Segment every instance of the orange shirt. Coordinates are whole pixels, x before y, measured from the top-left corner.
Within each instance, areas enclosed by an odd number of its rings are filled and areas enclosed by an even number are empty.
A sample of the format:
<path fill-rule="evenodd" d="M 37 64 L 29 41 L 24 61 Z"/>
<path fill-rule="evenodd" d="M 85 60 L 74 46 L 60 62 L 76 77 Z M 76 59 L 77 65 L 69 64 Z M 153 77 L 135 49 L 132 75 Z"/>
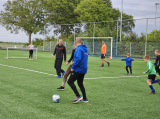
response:
<path fill-rule="evenodd" d="M 101 49 L 101 53 L 104 54 L 106 54 L 106 46 L 107 45 L 103 44 Z"/>

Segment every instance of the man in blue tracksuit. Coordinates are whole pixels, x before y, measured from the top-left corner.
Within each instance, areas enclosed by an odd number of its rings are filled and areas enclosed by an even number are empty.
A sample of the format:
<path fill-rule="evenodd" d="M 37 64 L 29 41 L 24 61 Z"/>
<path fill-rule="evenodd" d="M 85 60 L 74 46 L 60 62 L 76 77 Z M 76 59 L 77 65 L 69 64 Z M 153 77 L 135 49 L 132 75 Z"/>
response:
<path fill-rule="evenodd" d="M 86 96 L 85 88 L 84 87 L 83 83 L 84 77 L 87 72 L 88 66 L 88 53 L 86 45 L 84 45 L 82 44 L 82 40 L 79 38 L 76 39 L 76 43 L 77 47 L 76 50 L 74 54 L 74 61 L 73 65 L 71 69 L 72 72 L 69 79 L 68 78 L 68 83 L 70 87 L 71 87 L 75 94 L 77 98 L 73 101 L 72 102 L 72 103 L 76 103 L 80 101 L 83 102 L 89 102 Z M 80 88 L 83 95 L 83 97 L 80 95 L 74 83 L 77 80 L 78 85 Z"/>
<path fill-rule="evenodd" d="M 127 74 L 129 74 L 128 67 L 130 68 L 130 75 L 132 75 L 132 61 L 133 61 L 135 60 L 130 57 L 130 53 L 127 53 L 127 57 L 125 59 L 121 59 L 121 61 L 126 61 L 126 68 Z"/>

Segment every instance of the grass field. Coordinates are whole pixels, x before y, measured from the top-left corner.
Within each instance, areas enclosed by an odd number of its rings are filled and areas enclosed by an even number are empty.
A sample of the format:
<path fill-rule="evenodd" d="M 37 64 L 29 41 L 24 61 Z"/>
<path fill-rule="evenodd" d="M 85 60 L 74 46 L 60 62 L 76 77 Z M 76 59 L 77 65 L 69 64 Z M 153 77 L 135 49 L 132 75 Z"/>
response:
<path fill-rule="evenodd" d="M 56 72 L 54 68 L 54 58 L 51 59 L 52 53 L 44 52 L 38 52 L 38 60 L 29 61 L 28 59 L 4 59 L 6 51 L 1 50 L 0 53 L 0 113 L 0 119 L 159 119 L 160 117 L 159 108 L 160 110 L 160 87 L 157 83 L 153 85 L 156 91 L 156 95 L 149 94 L 150 90 L 147 84 L 147 75 L 143 77 L 142 72 L 146 70 L 146 63 L 141 60 L 135 59 L 135 62 L 133 62 L 133 76 L 126 75 L 125 66 L 125 62 L 118 60 L 109 60 L 111 64 L 108 68 L 106 63 L 104 68 L 98 67 L 101 65 L 100 58 L 96 57 L 89 57 L 88 66 L 88 72 L 85 77 L 84 83 L 86 90 L 88 100 L 89 98 L 89 103 L 84 103 L 80 102 L 77 104 L 72 104 L 73 99 L 74 101 L 75 96 L 73 92 L 70 87 L 66 83 L 65 91 L 58 91 L 56 88 L 62 85 L 62 79 L 55 79 Z M 61 98 L 59 103 L 54 103 L 52 100 L 52 94 L 59 94 Z M 68 66 L 67 67 L 64 62 L 62 68 L 66 70 Z M 67 55 L 67 59 L 71 56 Z"/>

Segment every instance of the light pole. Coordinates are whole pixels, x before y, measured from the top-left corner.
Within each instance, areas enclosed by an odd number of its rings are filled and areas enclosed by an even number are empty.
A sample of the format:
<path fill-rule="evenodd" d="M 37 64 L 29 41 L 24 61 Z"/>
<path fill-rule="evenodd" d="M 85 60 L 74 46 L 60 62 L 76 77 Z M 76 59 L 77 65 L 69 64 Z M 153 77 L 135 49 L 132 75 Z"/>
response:
<path fill-rule="evenodd" d="M 159 5 L 160 3 L 155 3 L 156 7 L 155 20 L 155 30 L 154 37 L 155 39 L 156 31 L 156 21 L 157 9 L 157 5 Z"/>
<path fill-rule="evenodd" d="M 120 40 L 121 42 L 121 38 L 122 28 L 122 19 L 123 7 L 123 0 L 122 0 L 121 7 L 121 17 L 120 30 Z"/>

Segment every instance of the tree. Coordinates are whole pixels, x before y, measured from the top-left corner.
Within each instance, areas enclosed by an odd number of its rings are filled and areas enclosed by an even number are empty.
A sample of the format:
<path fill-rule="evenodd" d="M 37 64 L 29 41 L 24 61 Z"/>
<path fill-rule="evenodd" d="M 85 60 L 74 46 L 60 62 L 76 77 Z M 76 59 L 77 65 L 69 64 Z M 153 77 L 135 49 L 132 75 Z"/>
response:
<path fill-rule="evenodd" d="M 61 36 L 62 38 L 67 37 L 73 32 L 73 27 L 74 27 L 73 23 L 77 23 L 80 22 L 77 18 L 79 17 L 77 13 L 74 13 L 74 11 L 77 6 L 80 2 L 82 0 L 48 0 L 47 3 L 46 8 L 46 12 L 49 13 L 47 18 L 47 22 L 48 20 L 50 24 L 54 26 L 54 28 L 57 28 L 54 31 L 55 34 L 57 34 L 61 33 Z M 60 25 L 57 24 L 64 24 L 62 25 L 58 26 Z M 67 25 L 67 24 L 71 24 L 72 25 Z"/>
<path fill-rule="evenodd" d="M 79 14 L 80 17 L 78 18 L 84 22 L 94 22 L 107 21 L 111 21 L 114 19 L 110 18 L 110 13 L 111 15 L 112 9 L 108 7 L 107 8 L 107 4 L 103 4 L 105 3 L 101 0 L 85 0 L 83 1 L 79 4 L 75 10 L 75 13 Z"/>
<path fill-rule="evenodd" d="M 93 36 L 93 31 L 94 27 L 95 27 L 95 36 L 106 36 L 115 37 L 116 35 L 116 31 L 118 30 L 119 32 L 119 27 L 117 30 L 117 21 L 113 21 L 116 20 L 120 20 L 121 13 L 119 10 L 119 9 L 112 8 L 112 4 L 110 0 L 83 0 L 77 7 L 75 10 L 75 13 L 79 14 L 79 20 L 83 22 L 98 22 L 100 23 L 95 23 L 95 26 L 94 25 L 94 23 L 86 23 L 84 28 L 85 28 L 86 31 L 85 31 L 88 36 Z M 129 15 L 124 13 L 122 15 L 124 20 L 125 19 L 130 19 L 132 20 L 123 21 L 122 24 L 122 31 L 125 33 L 129 33 L 135 26 L 132 15 Z M 118 21 L 118 26 L 120 26 L 120 21 Z M 97 35 L 96 33 L 97 31 Z M 105 21 L 107 22 L 104 22 Z M 111 22 L 108 22 L 109 21 Z"/>
<path fill-rule="evenodd" d="M 20 29 L 21 30 L 24 31 L 28 36 L 29 34 L 29 43 L 31 43 L 31 36 L 33 33 L 35 34 L 39 32 L 42 33 L 46 33 L 45 24 L 45 19 L 44 8 L 45 0 L 11 0 L 13 1 L 9 0 L 3 5 L 5 8 L 5 9 L 0 15 L 2 19 L 1 24 L 2 22 L 2 27 L 3 25 L 6 29 L 11 31 L 11 33 L 18 33 Z"/>
<path fill-rule="evenodd" d="M 159 31 L 157 30 L 155 31 L 154 29 L 151 33 L 147 34 L 147 41 L 152 42 L 160 42 L 160 29 Z"/>

